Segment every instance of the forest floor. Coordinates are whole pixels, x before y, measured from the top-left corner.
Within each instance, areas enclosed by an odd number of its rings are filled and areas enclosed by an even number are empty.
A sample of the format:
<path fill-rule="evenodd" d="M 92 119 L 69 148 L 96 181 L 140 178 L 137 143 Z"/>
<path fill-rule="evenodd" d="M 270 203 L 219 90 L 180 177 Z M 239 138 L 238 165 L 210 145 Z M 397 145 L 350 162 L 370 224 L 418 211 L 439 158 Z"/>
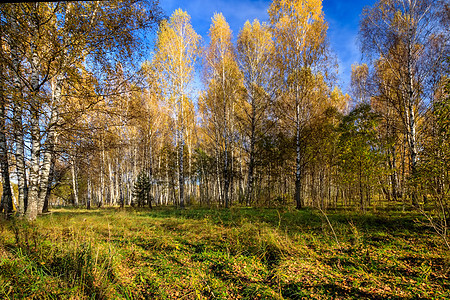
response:
<path fill-rule="evenodd" d="M 0 222 L 0 299 L 272 299 L 450 299 L 450 256 L 439 237 L 427 226 L 417 221 L 421 217 L 410 212 L 384 212 L 372 213 L 327 212 L 328 219 L 318 210 L 308 210 L 239 208 L 225 209 L 190 208 L 183 210 L 168 208 L 122 210 L 111 208 L 94 210 L 74 209 L 56 209 L 32 223 L 16 220 Z"/>

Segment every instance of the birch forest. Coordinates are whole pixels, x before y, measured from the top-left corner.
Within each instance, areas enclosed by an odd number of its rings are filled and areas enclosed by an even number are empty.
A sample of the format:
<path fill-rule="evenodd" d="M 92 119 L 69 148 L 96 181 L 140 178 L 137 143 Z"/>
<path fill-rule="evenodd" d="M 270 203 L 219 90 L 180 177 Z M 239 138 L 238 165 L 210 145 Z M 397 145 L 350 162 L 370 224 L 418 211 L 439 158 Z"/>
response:
<path fill-rule="evenodd" d="M 235 20 L 220 11 L 210 16 L 207 34 L 199 35 L 189 12 L 180 8 L 168 13 L 161 8 L 166 2 L 155 0 L 19 2 L 0 4 L 0 132 L 1 192 L 0 217 L 0 299 L 450 299 L 450 4 L 448 0 L 374 0 L 360 12 L 357 44 L 359 63 L 344 66 L 330 42 L 333 23 L 323 11 L 331 2 L 349 6 L 351 1 L 293 0 L 250 1 L 253 7 L 264 5 L 265 17 L 246 21 L 233 33 Z M 344 85 L 342 69 L 348 70 L 348 86 Z"/>
<path fill-rule="evenodd" d="M 204 205 L 218 207 L 245 206 L 280 206 L 367 209 L 373 205 L 403 204 L 448 212 L 449 182 L 449 25 L 448 2 L 382 0 L 361 12 L 360 39 L 366 63 L 352 66 L 351 91 L 345 94 L 337 84 L 338 65 L 327 38 L 328 26 L 322 8 L 322 1 L 275 1 L 268 8 L 269 22 L 247 21 L 235 35 L 221 12 L 212 16 L 208 37 L 200 37 L 192 26 L 188 12 L 179 9 L 166 18 L 154 1 L 65 2 L 5 4 L 1 6 L 1 86 L 0 145 L 2 169 L 2 211 L 5 216 L 15 214 L 32 220 L 53 206 L 178 206 Z"/>

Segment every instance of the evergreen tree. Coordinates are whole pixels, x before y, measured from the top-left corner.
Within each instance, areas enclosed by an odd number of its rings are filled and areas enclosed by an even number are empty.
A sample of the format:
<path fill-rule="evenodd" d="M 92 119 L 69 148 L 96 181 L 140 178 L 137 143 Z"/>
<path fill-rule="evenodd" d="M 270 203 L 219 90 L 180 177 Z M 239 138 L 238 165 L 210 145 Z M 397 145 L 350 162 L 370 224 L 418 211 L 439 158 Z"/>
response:
<path fill-rule="evenodd" d="M 144 172 L 140 172 L 134 184 L 133 195 L 133 196 L 136 200 L 139 207 L 143 207 L 145 203 L 146 201 L 151 209 L 152 208 L 150 195 L 151 185 L 148 175 Z"/>

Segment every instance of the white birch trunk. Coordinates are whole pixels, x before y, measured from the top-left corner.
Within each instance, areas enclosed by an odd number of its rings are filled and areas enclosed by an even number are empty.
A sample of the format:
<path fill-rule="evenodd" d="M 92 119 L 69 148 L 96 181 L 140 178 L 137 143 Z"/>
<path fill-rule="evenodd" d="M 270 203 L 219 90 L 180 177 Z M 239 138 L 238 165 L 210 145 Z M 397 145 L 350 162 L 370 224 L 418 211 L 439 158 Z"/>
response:
<path fill-rule="evenodd" d="M 32 46 L 31 77 L 32 97 L 32 101 L 31 116 L 31 120 L 30 124 L 31 130 L 31 143 L 30 180 L 28 206 L 26 213 L 27 219 L 31 220 L 31 221 L 36 219 L 38 212 L 39 190 L 39 186 L 40 142 L 39 113 L 38 109 L 39 103 L 38 94 L 39 90 L 39 76 L 37 66 L 39 61 L 33 45 Z"/>
<path fill-rule="evenodd" d="M 179 136 L 178 143 L 179 143 L 178 148 L 179 173 L 179 204 L 181 208 L 184 208 L 185 204 L 184 203 L 184 156 L 183 158 L 184 150 L 184 145 L 183 124 L 183 108 L 181 103 L 180 108 L 180 120 L 179 124 L 180 128 L 178 130 L 178 138 Z M 180 100 L 183 101 L 183 99 Z"/>
<path fill-rule="evenodd" d="M 14 90 L 13 109 L 13 123 L 15 149 L 16 172 L 18 188 L 18 212 L 19 216 L 24 216 L 27 204 L 28 193 L 27 181 L 25 167 L 24 142 L 22 115 L 23 110 L 21 101 L 22 97 L 22 88 L 19 77 L 20 65 L 16 46 L 12 46 L 11 53 L 12 54 Z M 13 24 L 15 30 L 17 25 L 13 19 Z"/>
<path fill-rule="evenodd" d="M 54 89 L 52 102 L 51 109 L 51 114 L 50 121 L 48 127 L 48 132 L 43 155 L 43 162 L 42 164 L 39 182 L 38 205 L 38 213 L 42 213 L 47 192 L 52 158 L 54 154 L 55 144 L 57 137 L 57 125 L 59 116 L 58 115 L 58 106 L 61 100 L 62 94 L 62 87 L 63 79 L 62 75 L 58 75 Z"/>
<path fill-rule="evenodd" d="M 297 210 L 302 208 L 301 189 L 301 164 L 300 131 L 300 105 L 298 97 L 298 84 L 296 87 L 296 143 L 296 168 L 295 191 L 295 196 L 296 206 Z"/>
<path fill-rule="evenodd" d="M 100 166 L 100 191 L 97 205 L 100 207 L 103 205 L 103 201 L 105 192 L 105 173 L 104 169 L 105 159 L 105 153 L 103 137 L 102 138 L 101 142 L 102 146 L 102 150 Z"/>
<path fill-rule="evenodd" d="M 75 159 L 72 159 L 71 169 L 72 177 L 72 186 L 74 197 L 74 206 L 78 206 L 79 202 L 78 195 L 78 181 L 76 167 L 75 163 Z"/>
<path fill-rule="evenodd" d="M 109 181 L 110 183 L 110 197 L 109 202 L 112 203 L 115 201 L 115 182 L 112 167 L 110 160 L 109 162 L 108 160 Z"/>

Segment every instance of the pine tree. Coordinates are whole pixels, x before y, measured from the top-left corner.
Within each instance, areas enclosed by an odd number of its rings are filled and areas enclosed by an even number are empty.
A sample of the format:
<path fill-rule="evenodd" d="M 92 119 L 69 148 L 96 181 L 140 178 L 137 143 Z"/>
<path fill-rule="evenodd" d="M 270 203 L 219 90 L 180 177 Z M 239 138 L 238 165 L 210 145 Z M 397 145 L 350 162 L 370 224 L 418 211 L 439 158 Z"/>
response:
<path fill-rule="evenodd" d="M 133 192 L 133 196 L 136 200 L 137 204 L 139 207 L 143 207 L 147 202 L 149 206 L 151 209 L 152 207 L 151 200 L 152 200 L 150 196 L 151 185 L 150 180 L 146 172 L 140 172 L 134 184 Z"/>

